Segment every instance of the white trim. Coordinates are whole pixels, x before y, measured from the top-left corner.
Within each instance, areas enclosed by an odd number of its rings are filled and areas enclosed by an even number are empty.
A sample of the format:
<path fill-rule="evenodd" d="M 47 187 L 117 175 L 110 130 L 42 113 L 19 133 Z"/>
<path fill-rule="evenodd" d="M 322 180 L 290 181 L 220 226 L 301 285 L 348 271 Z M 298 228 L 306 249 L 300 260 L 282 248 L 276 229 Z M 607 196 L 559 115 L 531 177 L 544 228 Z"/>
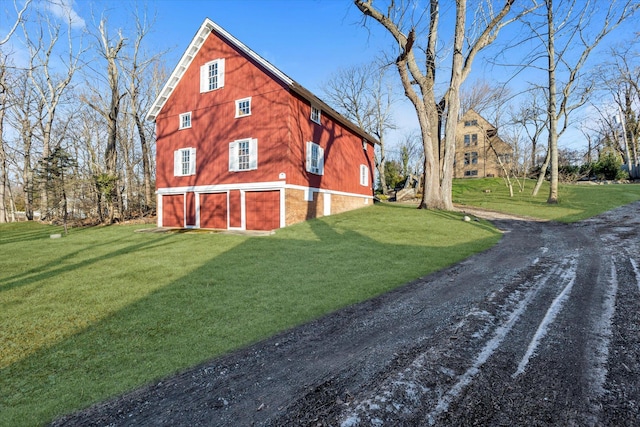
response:
<path fill-rule="evenodd" d="M 366 165 L 362 164 L 360 166 L 360 185 L 363 186 L 367 187 L 369 184 L 369 175 L 370 177 L 369 169 Z"/>
<path fill-rule="evenodd" d="M 323 196 L 323 215 L 326 216 L 330 216 L 331 214 L 331 193 L 324 193 Z"/>
<path fill-rule="evenodd" d="M 200 193 L 223 192 L 234 190 L 265 190 L 287 188 L 287 187 L 283 181 L 273 181 L 269 182 L 257 182 L 234 184 L 208 185 L 194 186 L 172 187 L 158 188 L 156 194 L 160 195 L 173 194 L 179 194 L 185 192 L 196 192 Z"/>
<path fill-rule="evenodd" d="M 360 197 L 369 199 L 373 199 L 373 195 L 368 195 L 357 193 L 352 193 L 311 187 L 291 184 L 287 184 L 282 181 L 272 181 L 270 182 L 257 182 L 234 184 L 211 185 L 195 186 L 173 187 L 159 188 L 156 192 L 157 195 L 181 194 L 188 192 L 205 193 L 227 192 L 233 190 L 256 191 L 264 190 L 289 189 L 306 191 L 308 190 L 325 194 L 338 195 L 354 197 Z"/>
<path fill-rule="evenodd" d="M 322 110 L 321 108 L 313 104 L 311 104 L 310 120 L 315 123 L 317 124 L 321 124 Z M 314 118 L 314 110 L 317 111 L 317 119 Z"/>
<path fill-rule="evenodd" d="M 157 201 L 157 212 L 156 210 L 157 218 L 157 227 L 160 228 L 162 227 L 163 213 L 163 196 L 160 194 L 158 194 Z"/>
<path fill-rule="evenodd" d="M 282 228 L 286 227 L 286 206 L 285 193 L 285 189 L 281 187 L 280 192 L 280 228 Z"/>
<path fill-rule="evenodd" d="M 248 97 L 244 98 L 235 100 L 235 118 L 241 118 L 251 116 L 252 112 L 252 108 L 251 103 L 252 99 L 251 97 Z M 240 103 L 244 102 L 248 102 L 248 106 L 249 112 L 245 114 L 240 114 Z"/>
<path fill-rule="evenodd" d="M 168 99 L 183 76 L 211 32 L 214 31 L 244 53 L 270 72 L 287 86 L 292 86 L 295 82 L 285 74 L 249 48 L 218 25 L 208 18 L 206 18 L 187 48 L 165 84 L 154 101 L 146 116 L 146 120 L 150 121 L 154 121 Z"/>
<path fill-rule="evenodd" d="M 186 129 L 188 129 L 192 127 L 192 113 L 190 110 L 189 112 L 181 113 L 179 116 L 179 130 Z M 189 125 L 187 126 L 183 126 L 185 116 L 189 118 Z"/>
<path fill-rule="evenodd" d="M 303 190 L 301 191 L 309 190 L 320 193 L 325 194 L 338 195 L 354 197 L 360 197 L 369 199 L 373 199 L 373 195 L 366 195 L 358 193 L 353 193 L 324 189 L 310 187 L 290 184 L 286 184 L 284 188 L 288 189 Z"/>

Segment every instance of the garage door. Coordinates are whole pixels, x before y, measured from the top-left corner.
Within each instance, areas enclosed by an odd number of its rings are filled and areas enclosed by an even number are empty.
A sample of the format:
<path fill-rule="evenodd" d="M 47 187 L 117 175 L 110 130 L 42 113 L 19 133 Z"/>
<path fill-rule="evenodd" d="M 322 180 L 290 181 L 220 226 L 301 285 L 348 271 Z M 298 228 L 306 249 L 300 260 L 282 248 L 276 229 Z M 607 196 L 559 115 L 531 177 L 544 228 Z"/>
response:
<path fill-rule="evenodd" d="M 184 227 L 184 197 L 181 193 L 180 195 L 162 195 L 162 227 Z"/>
<path fill-rule="evenodd" d="M 213 194 L 200 194 L 200 228 L 227 229 L 227 193 L 215 193 Z"/>
<path fill-rule="evenodd" d="M 271 230 L 280 228 L 280 191 L 262 191 L 258 192 L 245 192 L 246 219 L 246 229 L 251 230 Z"/>

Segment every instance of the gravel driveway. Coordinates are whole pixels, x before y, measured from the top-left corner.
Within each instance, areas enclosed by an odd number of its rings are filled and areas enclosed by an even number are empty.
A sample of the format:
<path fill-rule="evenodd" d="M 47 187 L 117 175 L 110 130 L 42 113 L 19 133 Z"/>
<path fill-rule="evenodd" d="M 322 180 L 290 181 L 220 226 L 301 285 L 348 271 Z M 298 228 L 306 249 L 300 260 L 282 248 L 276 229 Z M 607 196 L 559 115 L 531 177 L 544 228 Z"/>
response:
<path fill-rule="evenodd" d="M 308 426 L 525 425 L 640 426 L 640 203 L 635 203 L 572 225 L 489 217 L 505 234 L 499 245 L 440 272 L 424 277 L 381 297 L 345 309 L 255 345 L 55 422 L 55 426 L 98 425 L 121 426 L 278 426 L 301 425 Z"/>

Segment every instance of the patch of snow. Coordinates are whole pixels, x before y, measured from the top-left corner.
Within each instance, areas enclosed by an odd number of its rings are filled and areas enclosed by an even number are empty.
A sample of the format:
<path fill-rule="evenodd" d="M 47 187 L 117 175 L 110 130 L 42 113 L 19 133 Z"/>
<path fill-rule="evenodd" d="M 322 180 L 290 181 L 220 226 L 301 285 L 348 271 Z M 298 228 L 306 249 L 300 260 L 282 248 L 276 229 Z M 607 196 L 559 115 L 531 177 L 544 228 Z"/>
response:
<path fill-rule="evenodd" d="M 427 416 L 427 420 L 430 425 L 434 425 L 437 417 L 442 413 L 447 411 L 449 406 L 453 400 L 459 396 L 462 391 L 472 380 L 477 374 L 482 366 L 497 349 L 518 320 L 528 307 L 541 286 L 534 286 L 525 293 L 524 298 L 520 299 L 515 309 L 509 315 L 506 322 L 497 327 L 492 338 L 486 344 L 476 358 L 472 366 L 463 374 L 459 378 L 456 384 L 446 393 L 440 398 L 436 406 Z M 554 269 L 546 275 L 545 282 L 549 279 L 554 272 Z M 521 292 L 513 292 L 519 296 Z"/>
<path fill-rule="evenodd" d="M 341 427 L 352 427 L 357 426 L 360 422 L 361 421 L 360 418 L 354 415 L 354 416 L 349 417 L 346 419 L 341 423 Z"/>
<path fill-rule="evenodd" d="M 529 345 L 525 354 L 521 360 L 516 371 L 512 376 L 514 378 L 523 373 L 530 359 L 534 353 L 539 343 L 546 334 L 549 325 L 551 325 L 562 308 L 569 296 L 576 277 L 576 264 L 574 260 L 571 265 L 569 270 L 564 272 L 561 276 L 561 280 L 569 282 L 562 291 L 554 300 L 548 309 L 544 317 L 538 327 Z"/>
<path fill-rule="evenodd" d="M 634 259 L 630 258 L 629 259 L 629 260 L 631 264 L 634 271 L 634 274 L 636 278 L 636 282 L 638 286 L 639 291 L 640 289 L 640 271 L 637 264 Z"/>
<path fill-rule="evenodd" d="M 618 289 L 618 282 L 615 262 L 611 259 L 611 264 L 609 284 L 604 296 L 603 307 L 603 312 L 596 327 L 599 336 L 597 338 L 592 361 L 593 365 L 591 369 L 592 385 L 592 389 L 599 395 L 605 394 L 604 385 L 606 380 L 607 372 L 606 366 L 609 355 L 609 350 L 612 334 L 612 325 Z"/>

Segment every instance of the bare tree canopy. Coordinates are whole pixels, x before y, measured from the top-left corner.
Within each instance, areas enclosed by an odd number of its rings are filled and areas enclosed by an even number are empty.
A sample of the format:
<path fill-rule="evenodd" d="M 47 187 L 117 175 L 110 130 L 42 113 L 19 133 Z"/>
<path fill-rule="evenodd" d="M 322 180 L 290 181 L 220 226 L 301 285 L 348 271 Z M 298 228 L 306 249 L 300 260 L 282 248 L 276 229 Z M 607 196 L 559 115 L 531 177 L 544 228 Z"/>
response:
<path fill-rule="evenodd" d="M 513 0 L 498 2 L 482 2 L 473 10 L 468 10 L 466 0 L 455 0 L 455 12 L 444 15 L 446 20 L 441 21 L 441 6 L 450 3 L 432 0 L 425 7 L 421 2 L 407 1 L 375 2 L 371 0 L 353 0 L 364 16 L 365 25 L 372 21 L 384 28 L 396 43 L 395 52 L 391 53 L 406 95 L 415 109 L 420 127 L 424 153 L 424 188 L 420 208 L 453 210 L 452 193 L 453 165 L 455 157 L 455 137 L 460 108 L 460 86 L 469 75 L 474 60 L 480 51 L 494 42 L 500 29 L 529 10 L 512 11 Z M 442 94 L 437 89 L 440 82 L 435 76 L 446 69 L 448 85 Z M 443 39 L 447 49 L 440 48 Z M 452 27 L 453 31 L 448 34 L 447 29 Z"/>

